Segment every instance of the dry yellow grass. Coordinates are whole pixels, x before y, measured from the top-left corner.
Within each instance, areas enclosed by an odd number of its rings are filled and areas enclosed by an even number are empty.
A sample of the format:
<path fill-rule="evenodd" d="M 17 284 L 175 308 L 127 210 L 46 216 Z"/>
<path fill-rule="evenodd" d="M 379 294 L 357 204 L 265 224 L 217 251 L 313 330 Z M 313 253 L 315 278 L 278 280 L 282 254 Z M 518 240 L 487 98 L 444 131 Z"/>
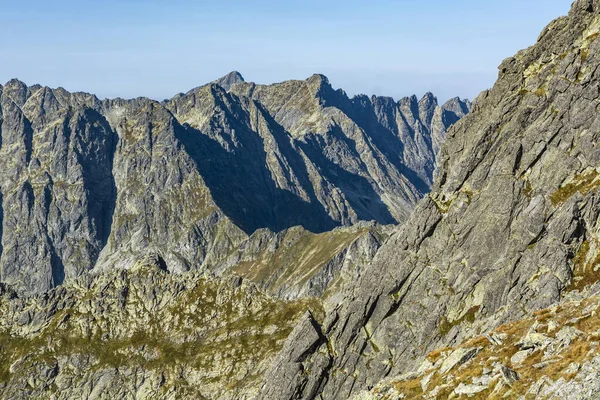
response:
<path fill-rule="evenodd" d="M 600 299 L 596 297 L 578 303 L 574 302 L 537 311 L 531 317 L 502 325 L 494 331 L 504 336 L 502 345 L 494 346 L 483 335 L 473 338 L 456 347 L 447 347 L 430 352 L 426 358 L 434 364 L 445 354 L 461 347 L 465 348 L 478 347 L 482 348 L 475 358 L 445 374 L 441 374 L 435 369 L 427 387 L 428 392 L 437 387 L 441 387 L 437 393 L 436 399 L 447 399 L 460 383 L 472 384 L 474 378 L 482 376 L 484 369 L 493 370 L 493 364 L 498 362 L 516 371 L 520 379 L 509 386 L 505 384 L 499 391 L 492 393 L 499 378 L 494 379 L 486 390 L 474 395 L 469 399 L 502 399 L 506 394 L 510 398 L 524 395 L 531 386 L 544 376 L 554 381 L 561 378 L 572 379 L 576 374 L 565 372 L 571 363 L 582 363 L 599 353 L 594 340 L 600 339 L 600 335 L 596 334 L 600 327 Z M 535 325 L 536 332 L 543 333 L 552 339 L 563 327 L 572 326 L 585 333 L 572 341 L 570 345 L 557 355 L 549 358 L 546 365 L 542 364 L 544 350 L 537 349 L 519 365 L 512 365 L 511 358 L 520 349 L 517 344 Z M 420 376 L 414 379 L 393 383 L 394 388 L 405 395 L 407 399 L 419 399 L 424 398 L 420 383 L 424 376 Z M 583 315 L 582 311 L 594 304 L 598 305 L 594 311 Z M 557 323 L 557 328 L 548 333 L 548 321 Z"/>

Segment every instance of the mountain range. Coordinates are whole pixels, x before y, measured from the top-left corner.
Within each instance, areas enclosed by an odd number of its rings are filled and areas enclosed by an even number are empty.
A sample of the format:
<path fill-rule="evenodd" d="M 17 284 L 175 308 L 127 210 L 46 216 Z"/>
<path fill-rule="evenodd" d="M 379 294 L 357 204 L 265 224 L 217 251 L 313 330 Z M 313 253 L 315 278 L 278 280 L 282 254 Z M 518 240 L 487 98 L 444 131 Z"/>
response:
<path fill-rule="evenodd" d="M 2 142 L 1 146 L 2 240 L 0 299 L 0 396 L 13 399 L 54 398 L 337 400 L 487 398 L 593 399 L 600 397 L 600 276 L 599 207 L 600 171 L 600 0 L 576 0 L 568 15 L 550 22 L 534 45 L 501 62 L 497 83 L 470 103 L 456 98 L 440 106 L 431 94 L 394 101 L 383 97 L 348 96 L 320 75 L 266 86 L 244 82 L 239 72 L 161 102 L 145 99 L 102 101 L 91 95 L 10 82 L 2 87 Z"/>
<path fill-rule="evenodd" d="M 259 229 L 277 233 L 298 225 L 315 234 L 364 221 L 391 224 L 405 220 L 416 203 L 431 187 L 436 155 L 447 127 L 469 112 L 470 103 L 456 98 L 439 107 L 434 96 L 428 93 L 419 102 L 415 96 L 396 102 L 389 98 L 359 96 L 349 99 L 342 91 L 333 89 L 323 75 L 315 75 L 304 81 L 290 81 L 267 86 L 244 82 L 240 74 L 233 72 L 213 83 L 205 85 L 161 103 L 146 98 L 101 100 L 92 95 L 33 85 L 29 87 L 15 79 L 1 87 L 1 145 L 0 149 L 2 214 L 0 280 L 26 292 L 43 292 L 92 270 L 127 267 L 149 254 L 155 254 L 168 271 L 181 272 L 193 269 L 216 269 L 226 256 Z"/>

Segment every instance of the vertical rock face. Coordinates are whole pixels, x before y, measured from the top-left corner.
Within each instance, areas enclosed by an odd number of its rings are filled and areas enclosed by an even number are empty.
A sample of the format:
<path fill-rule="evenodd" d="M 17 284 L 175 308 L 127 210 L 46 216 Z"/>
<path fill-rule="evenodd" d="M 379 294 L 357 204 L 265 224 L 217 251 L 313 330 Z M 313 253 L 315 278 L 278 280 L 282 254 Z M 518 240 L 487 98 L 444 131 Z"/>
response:
<path fill-rule="evenodd" d="M 414 96 L 395 102 L 392 98 L 359 96 L 349 99 L 342 90 L 334 90 L 323 75 L 314 75 L 306 81 L 289 81 L 268 86 L 240 83 L 231 88 L 231 93 L 251 98 L 269 113 L 276 124 L 290 134 L 286 138 L 301 156 L 309 177 L 298 182 L 305 187 L 310 184 L 309 192 L 333 220 L 345 223 L 373 219 L 383 223 L 393 223 L 405 220 L 415 201 L 428 191 L 431 185 L 437 146 L 447 128 L 464 114 L 457 114 L 445 106 L 439 107 L 435 98 L 430 92 L 419 102 Z M 470 103 L 457 100 L 467 111 Z"/>
<path fill-rule="evenodd" d="M 2 256 L 0 260 L 3 281 L 25 288 L 46 290 L 88 270 L 93 266 L 109 235 L 116 193 L 112 172 L 113 154 L 118 138 L 104 117 L 94 109 L 65 106 L 70 103 L 86 103 L 93 106 L 98 100 L 88 95 L 72 95 L 60 90 L 52 91 L 46 88 L 28 88 L 19 81 L 10 81 L 2 92 L 2 146 L 0 150 L 2 206 Z"/>
<path fill-rule="evenodd" d="M 117 190 L 112 229 L 97 265 L 98 269 L 115 268 L 127 268 L 141 255 L 150 252 L 159 254 L 169 271 L 180 272 L 210 264 L 216 260 L 232 246 L 247 236 L 219 210 L 193 160 L 185 150 L 182 142 L 178 139 L 185 130 L 168 111 L 158 103 L 144 99 L 132 102 L 108 101 L 103 104 L 104 112 L 120 137 L 115 153 L 113 173 Z"/>
<path fill-rule="evenodd" d="M 202 265 L 209 260 L 218 245 L 226 249 L 230 241 L 236 242 L 245 237 L 216 207 L 193 162 L 181 149 L 182 145 L 176 140 L 176 130 L 183 130 L 166 109 L 149 100 L 101 102 L 93 96 L 85 94 L 70 94 L 63 90 L 37 87 L 28 88 L 16 79 L 4 86 L 2 93 L 2 146 L 0 150 L 2 206 L 2 254 L 0 260 L 3 281 L 23 291 L 44 291 L 74 278 L 95 267 L 128 267 L 138 258 L 150 252 L 160 253 L 171 270 L 178 271 L 189 269 L 191 264 Z"/>
<path fill-rule="evenodd" d="M 600 74 L 600 1 L 581 0 L 574 3 L 569 15 L 553 21 L 541 34 L 536 44 L 501 63 L 498 83 L 475 100 L 472 112 L 449 131 L 438 160 L 439 168 L 432 193 L 420 201 L 407 223 L 379 249 L 371 267 L 356 285 L 345 292 L 345 298 L 328 316 L 321 328 L 325 344 L 301 360 L 279 361 L 265 385 L 268 398 L 309 398 L 346 399 L 359 390 L 373 386 L 383 377 L 402 373 L 418 365 L 429 350 L 458 343 L 476 333 L 485 331 L 555 303 L 568 291 L 581 290 L 598 280 L 597 265 L 598 196 L 600 152 L 596 144 L 600 137 L 598 106 Z M 283 385 L 275 394 L 269 380 L 278 380 L 299 368 L 307 372 L 294 375 L 298 383 L 291 388 Z M 317 392 L 302 391 L 315 385 L 319 387 Z M 323 354 L 328 354 L 329 362 L 323 363 Z"/>
<path fill-rule="evenodd" d="M 419 103 L 414 97 L 397 103 L 390 99 L 358 97 L 350 100 L 343 92 L 333 90 L 325 77 L 317 74 L 305 81 L 291 81 L 269 86 L 246 83 L 238 72 L 232 72 L 223 78 L 162 103 L 146 99 L 99 101 L 95 96 L 35 85 L 30 87 L 15 79 L 0 88 L 0 186 L 1 214 L 0 280 L 22 291 L 45 291 L 92 269 L 127 268 L 150 253 L 159 258 L 168 271 L 180 272 L 192 269 L 218 269 L 234 249 L 262 227 L 275 233 L 299 225 L 317 234 L 337 227 L 371 220 L 385 224 L 403 221 L 419 198 L 430 189 L 437 146 L 449 124 L 460 118 L 470 105 L 457 99 L 454 106 L 440 106 L 430 93 Z M 319 293 L 336 277 L 330 274 L 320 283 Z"/>

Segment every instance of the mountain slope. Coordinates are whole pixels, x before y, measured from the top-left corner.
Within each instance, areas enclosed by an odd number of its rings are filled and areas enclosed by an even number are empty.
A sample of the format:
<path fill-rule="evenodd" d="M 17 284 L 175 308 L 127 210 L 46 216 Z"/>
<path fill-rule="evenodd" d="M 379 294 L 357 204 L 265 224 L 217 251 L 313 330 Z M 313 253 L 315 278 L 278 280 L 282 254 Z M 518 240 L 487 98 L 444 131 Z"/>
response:
<path fill-rule="evenodd" d="M 434 121 L 448 122 L 469 107 L 456 100 L 438 109 L 430 97 L 390 102 L 384 98 L 348 98 L 320 76 L 268 86 L 245 83 L 238 74 L 194 90 L 161 104 L 144 99 L 99 102 L 87 95 L 66 95 L 73 107 L 88 107 L 105 118 L 106 124 L 86 116 L 81 126 L 97 129 L 93 149 L 110 148 L 111 129 L 119 138 L 113 158 L 97 157 L 104 152 L 76 150 L 100 164 L 113 162 L 114 200 L 94 205 L 98 216 L 84 224 L 77 213 L 87 202 L 70 213 L 51 211 L 56 198 L 47 181 L 38 182 L 35 165 L 45 166 L 35 150 L 35 118 L 26 117 L 29 98 L 64 104 L 59 90 L 34 97 L 42 88 L 25 88 L 16 81 L 3 88 L 2 151 L 6 152 L 3 187 L 4 221 L 14 212 L 28 223 L 24 233 L 14 219 L 7 234 L 8 254 L 39 258 L 40 265 L 62 249 L 53 230 L 44 237 L 46 217 L 56 214 L 58 222 L 73 214 L 75 233 L 84 225 L 101 249 L 97 270 L 43 294 L 26 296 L 2 285 L 0 390 L 8 397 L 42 397 L 62 388 L 69 396 L 295 399 L 341 399 L 380 396 L 440 398 L 472 395 L 595 396 L 597 319 L 600 255 L 598 190 L 600 186 L 600 113 L 600 0 L 578 0 L 567 17 L 556 19 L 543 31 L 535 45 L 502 62 L 497 83 L 477 98 L 472 111 L 450 129 L 440 151 L 432 192 L 420 201 L 405 223 L 386 241 L 387 229 L 367 224 L 316 233 L 363 219 L 402 220 L 403 210 L 430 180 L 429 157 L 442 142 Z M 176 275 L 161 270 L 183 270 L 189 267 L 240 273 L 257 282 L 265 292 L 289 298 L 317 293 L 325 298 L 323 313 L 317 300 L 278 301 L 238 278 L 227 280 L 194 272 Z M 43 268 L 30 274 L 51 287 L 53 272 Z M 113 210 L 110 234 L 100 228 L 105 210 Z M 300 214 L 315 233 L 294 227 Z M 16 252 L 24 244 L 34 243 L 39 252 Z M 131 272 L 114 269 L 119 262 L 132 265 Z M 94 186 L 106 177 L 93 175 Z M 84 168 L 71 161 L 74 172 Z"/>
<path fill-rule="evenodd" d="M 91 95 L 37 87 L 28 88 L 20 82 L 12 81 L 3 87 L 2 104 L 3 109 L 1 158 L 2 232 L 1 280 L 18 289 L 28 291 L 43 291 L 77 277 L 95 267 L 127 267 L 137 259 L 151 253 L 160 254 L 172 271 L 181 271 L 210 262 L 215 246 L 227 248 L 229 241 L 237 243 L 246 237 L 217 207 L 190 157 L 183 151 L 174 134 L 180 126 L 170 113 L 157 103 L 146 99 L 130 101 L 100 101 Z"/>
<path fill-rule="evenodd" d="M 308 398 L 345 399 L 389 375 L 398 375 L 418 367 L 427 352 L 443 346 L 454 345 L 472 336 L 556 303 L 568 288 L 578 290 L 596 281 L 598 212 L 597 200 L 599 153 L 597 145 L 600 122 L 598 116 L 600 1 L 581 0 L 574 3 L 569 15 L 553 21 L 542 33 L 536 44 L 501 63 L 497 84 L 477 98 L 472 111 L 449 131 L 439 158 L 440 167 L 432 193 L 422 200 L 403 227 L 382 246 L 369 269 L 354 287 L 346 291 L 344 301 L 329 311 L 325 324 L 318 328 L 326 337 L 325 344 L 303 360 L 292 360 L 281 354 L 265 381 L 262 398 Z"/>
<path fill-rule="evenodd" d="M 350 227 L 339 227 L 331 231 L 317 234 L 307 231 L 300 227 L 295 227 L 276 233 L 263 229 L 256 232 L 245 241 L 220 264 L 214 269 L 219 273 L 230 271 L 239 276 L 252 280 L 265 291 L 280 298 L 317 297 L 333 300 L 344 285 L 351 285 L 363 273 L 381 245 L 393 230 L 393 226 L 378 226 L 371 223 L 361 223 Z"/>

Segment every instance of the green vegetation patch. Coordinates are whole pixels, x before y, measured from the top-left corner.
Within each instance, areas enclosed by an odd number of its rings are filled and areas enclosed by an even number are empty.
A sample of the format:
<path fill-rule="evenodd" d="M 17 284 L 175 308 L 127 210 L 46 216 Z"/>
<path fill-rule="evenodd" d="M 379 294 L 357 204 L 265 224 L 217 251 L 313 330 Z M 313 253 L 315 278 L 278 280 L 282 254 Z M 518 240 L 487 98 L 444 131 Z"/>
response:
<path fill-rule="evenodd" d="M 124 368 L 133 367 L 165 374 L 167 385 L 186 385 L 185 378 L 180 376 L 180 369 L 184 367 L 206 377 L 204 381 L 242 388 L 248 387 L 261 378 L 262 371 L 258 366 L 278 352 L 302 314 L 309 310 L 321 321 L 325 312 L 317 299 L 304 299 L 296 301 L 284 301 L 270 298 L 259 292 L 251 285 L 232 286 L 225 282 L 196 277 L 175 276 L 147 269 L 133 271 L 121 271 L 107 277 L 101 276 L 90 290 L 68 289 L 76 299 L 72 307 L 57 310 L 48 316 L 44 328 L 37 333 L 21 332 L 16 324 L 11 328 L 10 322 L 0 333 L 0 382 L 8 382 L 25 374 L 31 374 L 41 365 L 55 366 L 58 358 L 83 356 L 86 361 L 82 370 L 73 372 L 75 381 L 88 372 L 109 368 Z M 120 293 L 123 287 L 129 288 L 125 303 L 120 303 Z M 0 311 L 9 307 L 9 298 L 0 298 Z M 40 305 L 34 298 L 26 309 L 37 309 Z M 162 293 L 161 297 L 152 300 L 156 293 Z"/>
<path fill-rule="evenodd" d="M 542 97 L 546 94 L 547 90 L 547 89 L 546 85 L 543 85 L 534 92 L 537 97 Z"/>
<path fill-rule="evenodd" d="M 573 275 L 572 282 L 568 289 L 570 291 L 577 290 L 581 290 L 590 285 L 600 281 L 600 270 L 595 269 L 600 265 L 600 252 L 596 252 L 595 256 L 588 262 L 591 246 L 590 242 L 586 240 L 581 245 L 573 260 Z M 594 246 L 598 249 L 598 243 Z"/>
<path fill-rule="evenodd" d="M 589 50 L 587 49 L 582 49 L 581 52 L 581 62 L 584 63 L 587 59 L 589 55 Z"/>
<path fill-rule="evenodd" d="M 576 175 L 574 179 L 569 183 L 560 188 L 550 196 L 550 200 L 553 205 L 556 206 L 563 204 L 576 193 L 584 195 L 600 187 L 600 181 L 598 172 L 595 169 L 581 174 Z"/>
<path fill-rule="evenodd" d="M 476 318 L 476 313 L 480 310 L 480 306 L 474 306 L 467 311 L 463 316 L 458 319 L 454 321 L 449 321 L 444 315 L 441 319 L 438 326 L 438 329 L 441 335 L 444 336 L 455 326 L 459 325 L 465 321 L 469 323 L 473 323 Z"/>

